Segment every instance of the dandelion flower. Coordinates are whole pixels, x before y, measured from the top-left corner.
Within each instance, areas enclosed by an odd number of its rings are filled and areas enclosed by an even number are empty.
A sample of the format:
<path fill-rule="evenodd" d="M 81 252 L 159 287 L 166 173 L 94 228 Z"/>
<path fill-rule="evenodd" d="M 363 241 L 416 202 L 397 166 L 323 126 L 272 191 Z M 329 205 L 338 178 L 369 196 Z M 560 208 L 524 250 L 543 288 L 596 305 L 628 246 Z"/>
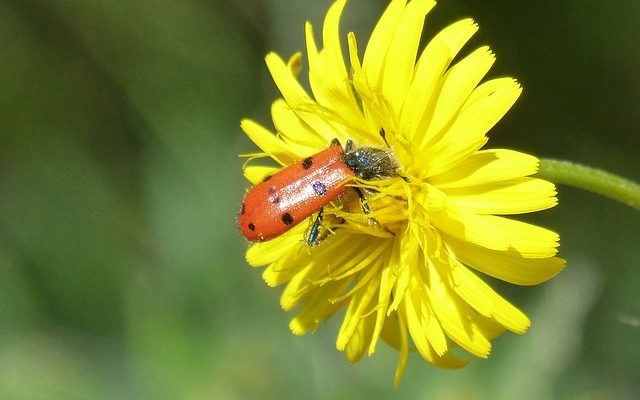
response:
<path fill-rule="evenodd" d="M 484 359 L 490 354 L 491 340 L 507 330 L 523 335 L 530 325 L 528 317 L 484 282 L 476 271 L 516 285 L 536 285 L 558 274 L 565 262 L 556 256 L 560 236 L 553 232 L 508 216 L 547 209 L 557 204 L 554 184 L 536 178 L 538 158 L 508 149 L 484 149 L 488 132 L 514 104 L 522 89 L 514 79 L 506 77 L 482 81 L 496 59 L 488 47 L 481 47 L 462 57 L 457 55 L 479 27 L 470 19 L 463 19 L 443 29 L 422 50 L 419 46 L 425 17 L 436 3 L 430 0 L 392 0 L 374 28 L 361 59 L 354 33 L 347 34 L 348 64 L 344 57 L 338 23 L 346 1 L 338 0 L 329 8 L 322 30 L 322 47 L 316 42 L 311 24 L 305 24 L 310 95 L 296 79 L 302 67 L 300 53 L 286 62 L 274 52 L 267 55 L 266 64 L 283 97 L 273 103 L 271 111 L 276 134 L 250 120 L 242 120 L 242 128 L 262 152 L 253 156 L 269 157 L 283 167 L 326 149 L 333 138 L 382 149 L 388 148 L 380 132 L 385 132 L 390 152 L 398 166 L 398 175 L 388 179 L 369 180 L 355 179 L 348 184 L 364 191 L 370 214 L 363 214 L 358 197 L 346 194 L 324 208 L 323 229 L 331 234 L 317 246 L 308 246 L 303 240 L 311 222 L 300 224 L 275 239 L 250 245 L 246 257 L 251 266 L 267 266 L 262 276 L 269 286 L 285 285 L 280 302 L 284 310 L 297 310 L 289 326 L 296 336 L 314 331 L 322 321 L 345 309 L 336 345 L 352 363 L 375 352 L 380 338 L 400 352 L 394 385 L 399 384 L 410 351 L 416 351 L 427 361 L 439 367 L 456 368 L 466 365 L 468 359 L 459 357 L 462 351 Z M 256 184 L 282 167 L 249 165 L 243 170 L 248 180 Z"/>

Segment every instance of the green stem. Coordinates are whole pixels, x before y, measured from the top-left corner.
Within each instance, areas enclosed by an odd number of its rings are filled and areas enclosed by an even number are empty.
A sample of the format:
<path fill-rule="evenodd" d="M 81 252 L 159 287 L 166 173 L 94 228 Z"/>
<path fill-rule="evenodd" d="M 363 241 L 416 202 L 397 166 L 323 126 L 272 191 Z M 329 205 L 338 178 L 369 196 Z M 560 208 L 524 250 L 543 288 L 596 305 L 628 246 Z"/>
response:
<path fill-rule="evenodd" d="M 640 210 L 640 184 L 613 174 L 597 169 L 566 161 L 547 159 L 541 159 L 538 176 L 544 179 L 557 183 L 571 186 L 594 192 L 632 207 Z"/>

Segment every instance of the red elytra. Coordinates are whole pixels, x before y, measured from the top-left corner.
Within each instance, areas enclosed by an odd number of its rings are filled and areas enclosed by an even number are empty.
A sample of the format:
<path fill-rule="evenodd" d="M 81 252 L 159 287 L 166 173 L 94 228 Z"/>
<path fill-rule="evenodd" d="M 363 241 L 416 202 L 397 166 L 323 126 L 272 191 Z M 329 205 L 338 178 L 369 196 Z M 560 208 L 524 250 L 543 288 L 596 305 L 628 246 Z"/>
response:
<path fill-rule="evenodd" d="M 369 147 L 364 147 L 353 151 L 353 143 L 348 140 L 345 151 L 336 138 L 328 148 L 314 155 L 285 167 L 252 188 L 245 196 L 238 219 L 238 225 L 245 238 L 251 242 L 262 242 L 278 237 L 318 211 L 349 189 L 348 183 L 355 177 L 370 179 L 389 177 L 395 174 L 396 166 L 386 151 Z M 307 242 L 311 245 L 317 243 L 318 227 L 322 219 L 320 215 L 314 224 Z M 362 192 L 357 190 L 360 197 L 364 200 Z"/>

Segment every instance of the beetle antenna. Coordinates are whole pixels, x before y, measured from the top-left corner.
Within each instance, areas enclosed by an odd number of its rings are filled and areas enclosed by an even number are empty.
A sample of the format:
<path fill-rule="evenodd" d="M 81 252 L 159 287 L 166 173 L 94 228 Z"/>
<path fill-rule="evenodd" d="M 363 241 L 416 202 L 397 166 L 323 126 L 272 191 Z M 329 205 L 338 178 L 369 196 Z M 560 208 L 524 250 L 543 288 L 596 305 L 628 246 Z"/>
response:
<path fill-rule="evenodd" d="M 379 133 L 387 147 L 390 149 L 391 147 L 388 142 L 386 136 L 386 132 L 384 128 L 382 126 L 379 131 Z"/>
<path fill-rule="evenodd" d="M 384 128 L 382 126 L 379 131 L 379 133 L 387 147 L 390 149 L 391 149 L 391 147 L 388 142 L 386 136 L 386 132 Z M 404 176 L 396 171 L 396 173 L 399 177 L 405 181 L 405 182 L 410 183 L 410 179 L 405 176 Z"/>

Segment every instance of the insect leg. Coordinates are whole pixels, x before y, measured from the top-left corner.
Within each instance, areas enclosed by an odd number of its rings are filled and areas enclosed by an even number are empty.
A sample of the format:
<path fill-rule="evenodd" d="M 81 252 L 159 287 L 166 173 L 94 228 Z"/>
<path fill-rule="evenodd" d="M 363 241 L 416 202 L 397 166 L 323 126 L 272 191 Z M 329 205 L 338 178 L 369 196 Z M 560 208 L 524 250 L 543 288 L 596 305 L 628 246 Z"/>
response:
<path fill-rule="evenodd" d="M 324 208 L 321 208 L 316 218 L 315 219 L 307 237 L 306 242 L 308 246 L 312 247 L 316 245 L 321 241 L 320 232 L 320 228 L 322 223 L 323 217 Z"/>
<path fill-rule="evenodd" d="M 368 215 L 371 211 L 371 210 L 369 206 L 365 195 L 361 188 L 357 187 L 353 187 L 354 190 L 357 194 L 360 200 L 361 205 L 363 213 Z"/>
<path fill-rule="evenodd" d="M 379 131 L 379 134 L 382 138 L 387 147 L 387 148 L 391 149 L 391 147 L 388 142 L 386 136 L 386 132 L 384 128 L 382 126 Z M 408 177 L 402 175 L 396 171 L 396 173 L 399 177 L 405 181 L 405 182 L 410 183 L 410 181 Z"/>
<path fill-rule="evenodd" d="M 362 209 L 363 213 L 367 215 L 372 211 L 368 203 L 365 195 L 361 188 L 357 187 L 353 187 L 353 188 L 359 196 Z M 385 226 L 381 224 L 378 220 L 372 217 L 368 217 L 370 224 L 378 227 L 390 233 L 395 236 L 396 235 Z"/>

